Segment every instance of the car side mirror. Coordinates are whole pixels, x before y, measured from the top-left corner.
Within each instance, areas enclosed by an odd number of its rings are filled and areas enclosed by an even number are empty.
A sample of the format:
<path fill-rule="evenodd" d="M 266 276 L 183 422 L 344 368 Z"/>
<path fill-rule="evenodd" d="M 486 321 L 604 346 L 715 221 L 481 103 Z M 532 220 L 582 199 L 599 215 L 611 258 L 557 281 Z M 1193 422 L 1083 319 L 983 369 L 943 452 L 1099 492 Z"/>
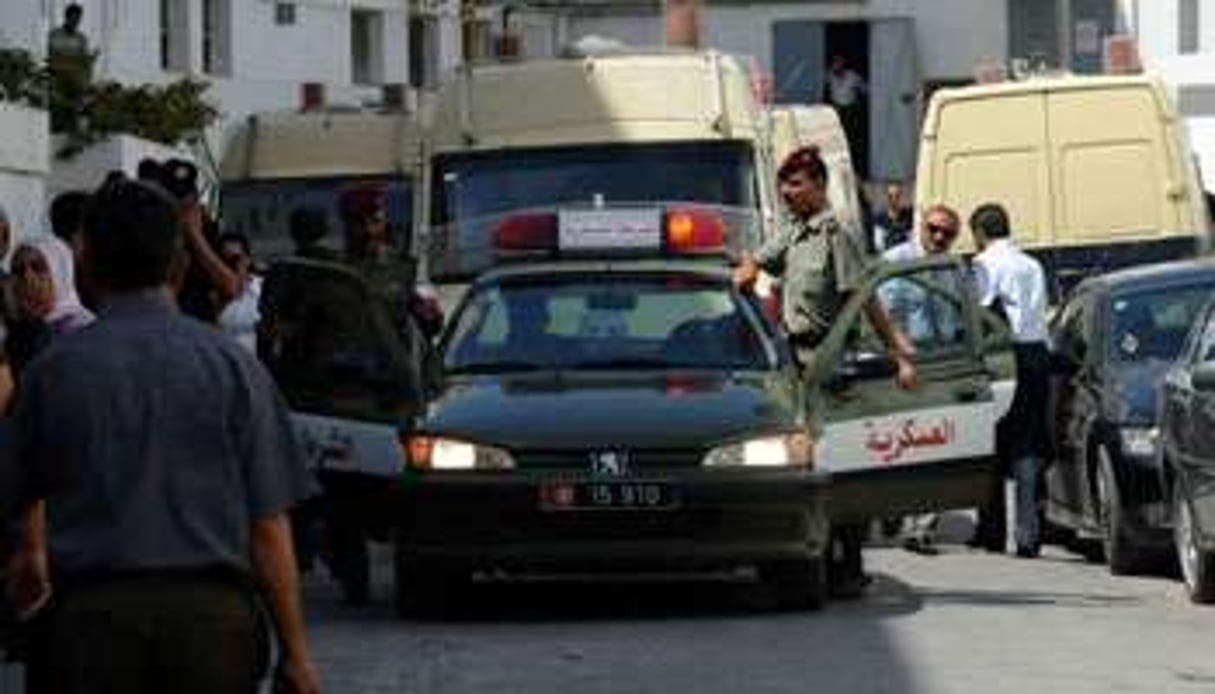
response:
<path fill-rule="evenodd" d="M 1196 365 L 1191 371 L 1191 382 L 1195 390 L 1211 393 L 1215 391 L 1215 360 L 1211 360 Z"/>

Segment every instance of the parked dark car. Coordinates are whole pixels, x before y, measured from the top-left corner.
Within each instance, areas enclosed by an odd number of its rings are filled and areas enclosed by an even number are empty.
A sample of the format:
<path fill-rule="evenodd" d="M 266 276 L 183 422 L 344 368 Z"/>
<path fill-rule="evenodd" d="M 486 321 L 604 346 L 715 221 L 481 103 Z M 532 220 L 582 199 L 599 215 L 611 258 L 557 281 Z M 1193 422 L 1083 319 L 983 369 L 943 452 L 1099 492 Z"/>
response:
<path fill-rule="evenodd" d="M 1160 446 L 1161 468 L 1169 495 L 1176 551 L 1181 573 L 1191 600 L 1197 603 L 1215 603 L 1215 302 L 1209 304 L 1200 317 L 1181 356 L 1164 380 L 1160 421 L 1161 441 Z"/>
<path fill-rule="evenodd" d="M 1075 547 L 1095 557 L 1103 553 L 1113 574 L 1140 572 L 1169 549 L 1170 525 L 1158 464 L 1159 430 L 1157 426 L 1159 383 L 1180 352 L 1193 321 L 1215 288 L 1215 264 L 1208 260 L 1191 260 L 1140 267 L 1095 278 L 1081 283 L 1051 323 L 1055 373 L 1052 379 L 1053 464 L 1047 471 L 1047 516 L 1053 525 L 1062 529 L 1066 539 L 1076 539 Z"/>

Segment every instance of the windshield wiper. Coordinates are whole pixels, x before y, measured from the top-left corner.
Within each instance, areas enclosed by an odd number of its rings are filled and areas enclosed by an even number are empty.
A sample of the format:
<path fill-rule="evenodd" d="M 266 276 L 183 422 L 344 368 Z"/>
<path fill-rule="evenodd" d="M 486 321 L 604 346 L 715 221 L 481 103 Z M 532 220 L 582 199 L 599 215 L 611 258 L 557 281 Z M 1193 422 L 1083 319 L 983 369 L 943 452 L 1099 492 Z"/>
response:
<path fill-rule="evenodd" d="M 618 357 L 593 360 L 585 360 L 570 364 L 567 368 L 582 369 L 623 369 L 638 368 L 645 369 L 649 368 L 664 369 L 672 368 L 677 366 L 667 359 L 650 357 Z"/>
<path fill-rule="evenodd" d="M 552 370 L 559 368 L 555 365 L 524 361 L 489 361 L 464 364 L 447 369 L 448 374 L 484 374 L 518 372 L 528 372 Z"/>

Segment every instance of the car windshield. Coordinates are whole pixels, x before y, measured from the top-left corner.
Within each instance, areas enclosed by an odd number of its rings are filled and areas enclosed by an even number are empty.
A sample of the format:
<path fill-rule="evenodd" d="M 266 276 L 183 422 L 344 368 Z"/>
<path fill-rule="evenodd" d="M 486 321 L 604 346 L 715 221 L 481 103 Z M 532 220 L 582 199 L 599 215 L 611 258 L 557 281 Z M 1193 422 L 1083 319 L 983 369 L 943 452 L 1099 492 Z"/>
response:
<path fill-rule="evenodd" d="M 1212 284 L 1180 286 L 1115 296 L 1111 301 L 1111 339 L 1110 346 L 1112 360 L 1122 363 L 1144 362 L 1148 360 L 1171 361 L 1177 357 L 1195 318 L 1215 288 Z"/>
<path fill-rule="evenodd" d="M 494 265 L 503 228 L 530 221 L 534 225 L 537 216 L 550 215 L 556 218 L 558 211 L 592 210 L 627 216 L 627 225 L 662 225 L 663 215 L 691 208 L 710 217 L 723 229 L 729 246 L 755 232 L 758 210 L 753 152 L 746 142 L 717 141 L 689 143 L 660 143 L 502 151 L 436 157 L 431 212 L 432 225 L 426 251 L 435 277 L 471 276 Z M 636 215 L 651 214 L 654 222 L 638 222 Z"/>
<path fill-rule="evenodd" d="M 758 326 L 757 318 L 724 283 L 666 275 L 499 283 L 476 290 L 457 314 L 446 343 L 444 362 L 448 373 L 481 373 L 557 369 L 657 369 L 688 368 L 764 370 L 775 366 L 775 353 Z"/>
<path fill-rule="evenodd" d="M 387 222 L 392 246 L 403 253 L 412 251 L 413 185 L 410 179 L 403 177 L 325 177 L 320 178 L 263 180 L 224 183 L 221 194 L 222 222 L 225 231 L 242 231 L 251 239 L 257 258 L 266 260 L 290 255 L 298 250 L 291 233 L 291 219 L 296 210 L 313 209 L 323 221 L 320 226 L 321 234 L 315 245 L 333 254 L 344 252 L 345 225 L 342 214 L 343 202 L 349 208 L 352 201 L 380 200 Z"/>

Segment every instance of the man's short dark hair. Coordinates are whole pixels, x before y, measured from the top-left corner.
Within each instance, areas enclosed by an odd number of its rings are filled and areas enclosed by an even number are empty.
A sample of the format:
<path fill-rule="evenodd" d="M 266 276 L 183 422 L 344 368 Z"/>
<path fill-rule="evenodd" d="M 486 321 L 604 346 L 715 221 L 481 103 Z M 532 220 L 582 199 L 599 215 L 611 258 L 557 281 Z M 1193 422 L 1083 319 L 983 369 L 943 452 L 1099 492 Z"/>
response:
<path fill-rule="evenodd" d="M 156 183 L 122 178 L 105 184 L 91 195 L 85 214 L 84 229 L 89 275 L 109 289 L 116 291 L 132 291 L 155 288 L 167 283 L 172 264 L 181 247 L 182 234 L 178 214 L 178 205 L 170 195 Z"/>
<path fill-rule="evenodd" d="M 50 207 L 49 214 L 52 230 L 55 236 L 68 243 L 80 232 L 86 207 L 89 200 L 89 193 L 79 190 L 72 190 L 61 193 L 54 198 Z"/>
<path fill-rule="evenodd" d="M 987 203 L 976 208 L 970 217 L 969 224 L 972 229 L 981 232 L 985 237 L 993 239 L 1009 237 L 1011 232 L 1009 218 L 1004 208 L 999 203 Z"/>
<path fill-rule="evenodd" d="M 77 3 L 69 3 L 64 10 L 64 17 L 74 17 L 78 19 L 82 17 L 83 13 L 83 9 L 81 5 Z"/>
<path fill-rule="evenodd" d="M 784 160 L 778 170 L 778 180 L 785 181 L 799 171 L 804 171 L 811 179 L 826 183 L 828 179 L 828 170 L 821 157 L 819 147 L 811 145 L 799 148 L 790 153 Z"/>

